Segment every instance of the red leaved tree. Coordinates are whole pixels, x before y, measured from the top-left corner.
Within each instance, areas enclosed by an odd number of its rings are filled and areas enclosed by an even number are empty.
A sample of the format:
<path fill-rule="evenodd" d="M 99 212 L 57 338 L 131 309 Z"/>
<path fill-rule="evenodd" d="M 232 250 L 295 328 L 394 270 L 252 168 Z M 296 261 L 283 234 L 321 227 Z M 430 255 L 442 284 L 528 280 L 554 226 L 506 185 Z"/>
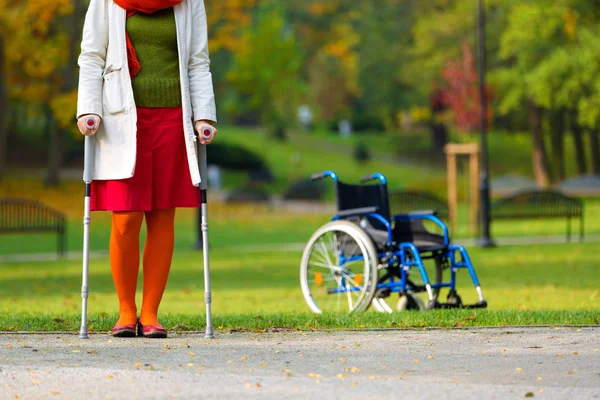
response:
<path fill-rule="evenodd" d="M 476 61 L 471 46 L 467 43 L 463 43 L 462 59 L 458 60 L 449 60 L 446 64 L 441 73 L 446 85 L 442 90 L 442 97 L 443 101 L 452 112 L 455 124 L 459 130 L 466 132 L 474 132 L 480 129 L 481 113 L 481 108 L 479 84 L 479 77 L 476 68 Z M 486 87 L 487 117 L 488 124 L 492 122 L 493 112 L 491 105 L 492 99 L 492 92 L 491 88 L 488 84 Z"/>

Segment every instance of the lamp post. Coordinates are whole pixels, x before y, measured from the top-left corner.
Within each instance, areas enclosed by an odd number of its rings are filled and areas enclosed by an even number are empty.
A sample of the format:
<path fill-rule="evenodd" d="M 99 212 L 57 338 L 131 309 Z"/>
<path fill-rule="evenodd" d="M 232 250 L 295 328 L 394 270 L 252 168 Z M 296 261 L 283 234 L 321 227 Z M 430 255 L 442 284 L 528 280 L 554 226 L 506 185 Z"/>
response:
<path fill-rule="evenodd" d="M 484 5 L 484 0 L 478 0 L 478 52 L 479 68 L 480 90 L 481 112 L 481 164 L 480 187 L 481 209 L 481 236 L 478 241 L 478 245 L 482 247 L 494 247 L 495 245 L 490 236 L 490 225 L 491 221 L 490 208 L 489 173 L 487 145 L 487 116 L 486 81 L 486 53 L 485 49 L 486 45 L 485 25 L 486 19 Z"/>

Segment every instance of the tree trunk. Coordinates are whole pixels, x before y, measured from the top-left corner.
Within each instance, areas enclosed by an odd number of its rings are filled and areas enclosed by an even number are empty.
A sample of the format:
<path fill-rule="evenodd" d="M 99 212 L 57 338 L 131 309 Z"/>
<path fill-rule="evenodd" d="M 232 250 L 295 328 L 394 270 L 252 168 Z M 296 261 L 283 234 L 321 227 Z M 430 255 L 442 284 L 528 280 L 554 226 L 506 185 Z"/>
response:
<path fill-rule="evenodd" d="M 592 175 L 600 175 L 600 130 L 597 128 L 595 128 L 590 131 L 591 162 L 592 161 L 591 165 Z"/>
<path fill-rule="evenodd" d="M 586 174 L 587 168 L 586 157 L 583 136 L 583 130 L 578 122 L 578 117 L 576 112 L 573 112 L 571 121 L 570 125 L 575 147 L 575 153 L 576 157 L 577 167 L 578 174 L 582 175 Z"/>
<path fill-rule="evenodd" d="M 558 176 L 559 181 L 564 181 L 566 177 L 564 150 L 564 132 L 566 127 L 565 114 L 565 110 L 561 109 L 551 114 L 551 125 L 552 157 L 552 165 L 555 169 L 555 173 L 554 176 Z"/>
<path fill-rule="evenodd" d="M 6 87 L 6 80 L 4 68 L 5 61 L 4 52 L 4 40 L 2 35 L 0 35 L 0 180 L 1 182 L 7 165 L 8 127 L 7 121 L 8 111 L 8 101 Z"/>
<path fill-rule="evenodd" d="M 542 121 L 540 108 L 531 100 L 529 105 L 530 119 L 532 131 L 533 147 L 532 159 L 533 163 L 533 168 L 536 182 L 538 186 L 543 188 L 548 186 L 550 181 L 547 166 L 547 155 L 544 142 Z"/>
<path fill-rule="evenodd" d="M 49 135 L 48 158 L 48 162 L 47 173 L 43 184 L 47 187 L 54 187 L 58 186 L 60 179 L 59 172 L 62 165 L 63 153 L 63 142 L 64 130 L 57 128 L 54 117 L 49 105 L 44 105 L 44 112 L 46 119 L 46 129 Z"/>
<path fill-rule="evenodd" d="M 444 147 L 448 142 L 448 132 L 446 126 L 442 123 L 435 122 L 431 124 L 431 138 L 433 150 L 437 153 L 443 153 Z"/>

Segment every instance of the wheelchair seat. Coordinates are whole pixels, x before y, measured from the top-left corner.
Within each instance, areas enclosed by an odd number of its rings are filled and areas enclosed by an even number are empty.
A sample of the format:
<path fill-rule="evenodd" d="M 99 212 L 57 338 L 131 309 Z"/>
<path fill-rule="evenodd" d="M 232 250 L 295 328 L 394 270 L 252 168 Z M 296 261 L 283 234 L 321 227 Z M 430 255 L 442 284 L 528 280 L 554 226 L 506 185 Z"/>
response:
<path fill-rule="evenodd" d="M 369 208 L 387 221 L 391 221 L 387 186 L 379 184 L 369 185 L 352 185 L 336 181 L 337 208 L 340 215 L 354 211 Z M 444 236 L 430 232 L 426 228 L 422 220 L 413 220 L 409 221 L 395 221 L 392 232 L 392 240 L 396 243 L 410 242 L 416 246 L 418 250 L 427 252 L 432 251 L 442 250 L 446 247 Z M 386 227 L 380 220 L 372 217 L 351 215 L 347 219 L 356 223 L 370 236 L 378 251 L 384 251 L 389 239 Z"/>
<path fill-rule="evenodd" d="M 410 221 L 397 221 L 392 230 L 392 238 L 395 243 L 403 243 L 408 242 L 414 244 L 419 251 L 426 252 L 443 250 L 447 248 L 443 235 L 438 234 L 428 231 L 424 225 L 422 220 L 412 220 Z M 360 219 L 357 218 L 353 221 L 358 224 L 368 235 L 373 241 L 378 251 L 384 251 L 388 240 L 388 231 L 384 228 L 373 226 L 366 218 Z"/>
<path fill-rule="evenodd" d="M 414 220 L 406 221 L 400 220 L 395 223 L 392 233 L 395 243 L 409 242 L 414 244 L 419 251 L 435 251 L 447 249 L 444 236 L 439 234 L 433 233 L 427 230 L 422 220 Z"/>

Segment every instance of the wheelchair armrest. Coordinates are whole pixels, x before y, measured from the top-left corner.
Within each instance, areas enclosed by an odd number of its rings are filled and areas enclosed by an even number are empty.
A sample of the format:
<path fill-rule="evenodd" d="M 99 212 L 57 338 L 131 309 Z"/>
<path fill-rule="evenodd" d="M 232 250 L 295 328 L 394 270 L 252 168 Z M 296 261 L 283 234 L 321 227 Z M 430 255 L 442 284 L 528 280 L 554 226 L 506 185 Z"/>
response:
<path fill-rule="evenodd" d="M 341 217 L 346 217 L 350 216 L 367 214 L 376 213 L 378 212 L 378 207 L 365 207 L 352 209 L 344 210 L 338 212 L 337 215 Z"/>
<path fill-rule="evenodd" d="M 398 214 L 394 217 L 415 217 L 432 216 L 436 216 L 437 218 L 438 212 L 434 210 L 419 210 L 417 211 L 413 211 L 405 213 Z"/>

